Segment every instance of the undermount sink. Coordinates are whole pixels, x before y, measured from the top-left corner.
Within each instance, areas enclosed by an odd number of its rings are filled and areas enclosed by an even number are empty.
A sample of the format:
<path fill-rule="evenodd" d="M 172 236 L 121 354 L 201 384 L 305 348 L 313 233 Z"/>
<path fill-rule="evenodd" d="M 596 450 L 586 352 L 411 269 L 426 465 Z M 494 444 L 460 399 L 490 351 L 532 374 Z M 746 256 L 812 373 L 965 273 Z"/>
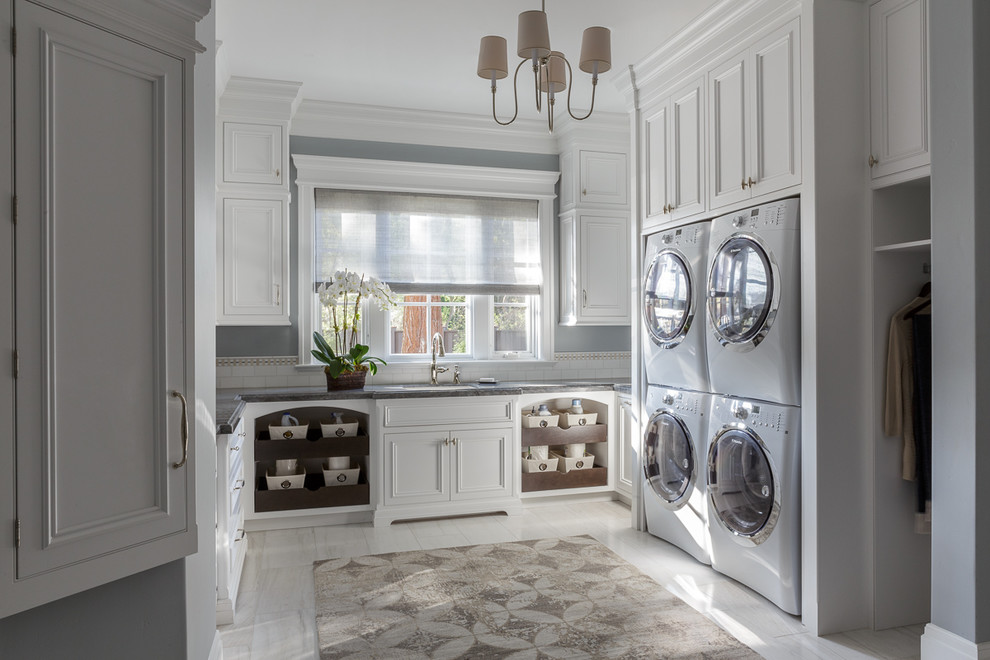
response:
<path fill-rule="evenodd" d="M 383 385 L 379 386 L 382 390 L 397 391 L 445 391 L 468 390 L 476 389 L 474 385 L 468 384 L 397 384 L 393 385 Z"/>

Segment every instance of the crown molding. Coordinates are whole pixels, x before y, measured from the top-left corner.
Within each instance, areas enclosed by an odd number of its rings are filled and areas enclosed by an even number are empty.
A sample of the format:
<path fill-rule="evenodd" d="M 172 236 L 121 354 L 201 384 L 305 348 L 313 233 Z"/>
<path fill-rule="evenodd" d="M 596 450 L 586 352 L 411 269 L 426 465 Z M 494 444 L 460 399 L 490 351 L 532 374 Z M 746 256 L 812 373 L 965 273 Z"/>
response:
<path fill-rule="evenodd" d="M 197 22 L 210 13 L 210 0 L 148 0 L 142 3 L 131 0 L 41 0 L 40 4 L 101 26 L 106 29 L 162 49 L 167 52 L 191 59 L 196 54 L 206 52 L 206 48 L 195 38 Z"/>
<path fill-rule="evenodd" d="M 585 121 L 576 121 L 568 116 L 566 120 L 560 121 L 555 127 L 555 134 L 558 150 L 562 153 L 576 144 L 591 148 L 599 147 L 605 149 L 620 147 L 624 150 L 628 148 L 630 137 L 630 126 L 629 115 L 624 113 L 595 113 L 592 119 Z"/>
<path fill-rule="evenodd" d="M 238 117 L 289 122 L 297 111 L 301 101 L 300 92 L 302 86 L 301 82 L 272 80 L 235 76 L 229 76 L 218 104 L 218 114 L 228 118 Z"/>
<path fill-rule="evenodd" d="M 557 146 L 555 137 L 548 134 L 545 123 L 538 120 L 517 119 L 511 126 L 499 126 L 488 116 L 394 108 L 311 100 L 302 101 L 292 123 L 291 135 L 358 140 L 544 154 L 557 154 Z"/>
<path fill-rule="evenodd" d="M 650 104 L 658 93 L 697 75 L 699 70 L 705 68 L 724 56 L 728 52 L 739 48 L 741 43 L 757 32 L 769 29 L 801 15 L 801 0 L 720 0 L 662 46 L 633 66 L 635 86 L 639 91 L 639 106 Z"/>
<path fill-rule="evenodd" d="M 560 175 L 555 171 L 531 170 L 350 158 L 293 154 L 291 158 L 297 170 L 296 184 L 300 186 L 327 186 L 330 181 L 334 187 L 356 190 L 379 190 L 384 184 L 388 190 L 407 192 L 428 191 L 432 193 L 505 197 L 551 199 L 555 196 L 554 187 Z M 439 188 L 438 181 L 444 181 Z"/>

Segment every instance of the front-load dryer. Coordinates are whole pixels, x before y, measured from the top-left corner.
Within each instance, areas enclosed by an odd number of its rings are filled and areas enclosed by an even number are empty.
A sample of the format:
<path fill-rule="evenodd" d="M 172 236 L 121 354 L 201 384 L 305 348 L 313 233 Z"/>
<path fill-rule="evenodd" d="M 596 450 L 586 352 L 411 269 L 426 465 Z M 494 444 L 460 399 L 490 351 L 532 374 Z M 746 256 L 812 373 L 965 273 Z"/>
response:
<path fill-rule="evenodd" d="M 650 416 L 644 428 L 642 454 L 643 460 L 643 500 L 647 529 L 650 533 L 675 545 L 705 564 L 710 564 L 705 472 L 707 419 L 710 406 L 710 394 L 650 386 L 647 393 L 647 406 Z"/>
<path fill-rule="evenodd" d="M 706 221 L 657 232 L 647 238 L 644 263 L 643 306 L 643 354 L 647 383 L 705 392 L 709 391 L 709 385 L 704 320 L 705 284 L 710 223 Z"/>
<path fill-rule="evenodd" d="M 750 587 L 788 613 L 799 614 L 801 609 L 800 566 L 800 408 L 713 395 L 709 426 L 709 446 L 707 454 L 708 509 L 712 568 Z"/>
<path fill-rule="evenodd" d="M 799 199 L 789 198 L 714 218 L 711 225 L 707 295 L 707 357 L 711 392 L 757 399 L 790 405 L 800 405 L 800 276 Z"/>

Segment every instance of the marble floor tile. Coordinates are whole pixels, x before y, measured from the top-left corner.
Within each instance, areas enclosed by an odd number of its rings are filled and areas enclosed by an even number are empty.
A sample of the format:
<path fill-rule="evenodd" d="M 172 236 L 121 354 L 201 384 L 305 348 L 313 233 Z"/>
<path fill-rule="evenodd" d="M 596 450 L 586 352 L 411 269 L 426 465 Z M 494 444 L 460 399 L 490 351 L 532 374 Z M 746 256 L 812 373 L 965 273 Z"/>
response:
<path fill-rule="evenodd" d="M 365 523 L 251 533 L 233 624 L 219 627 L 225 660 L 308 660 L 318 657 L 312 574 L 312 561 L 333 558 L 583 534 L 592 536 L 768 659 L 871 660 L 877 658 L 907 660 L 918 657 L 923 625 L 880 631 L 857 631 L 824 637 L 810 635 L 797 617 L 786 614 L 747 587 L 716 572 L 673 545 L 631 527 L 630 508 L 618 502 L 553 503 L 530 498 L 519 516 L 494 515 L 402 522 L 379 528 Z"/>

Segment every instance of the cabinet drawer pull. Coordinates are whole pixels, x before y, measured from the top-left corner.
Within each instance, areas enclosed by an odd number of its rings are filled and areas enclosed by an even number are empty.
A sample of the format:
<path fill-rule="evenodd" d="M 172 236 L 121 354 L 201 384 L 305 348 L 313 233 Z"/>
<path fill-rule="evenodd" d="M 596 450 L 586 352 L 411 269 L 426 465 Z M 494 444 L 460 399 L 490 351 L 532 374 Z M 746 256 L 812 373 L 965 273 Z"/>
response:
<path fill-rule="evenodd" d="M 170 395 L 174 398 L 179 398 L 182 404 L 181 421 L 181 436 L 183 447 L 182 459 L 178 462 L 172 464 L 173 469 L 178 469 L 182 467 L 186 464 L 188 455 L 188 432 L 187 409 L 187 403 L 185 398 L 180 392 L 173 390 Z"/>
<path fill-rule="evenodd" d="M 246 533 L 244 529 L 239 529 L 237 530 L 238 534 L 234 541 L 237 542 L 244 540 Z"/>
<path fill-rule="evenodd" d="M 236 446 L 231 446 L 230 449 L 231 452 L 239 451 L 240 450 L 240 446 L 238 445 Z"/>
<path fill-rule="evenodd" d="M 238 479 L 235 483 L 234 488 L 233 486 L 232 491 L 236 491 L 242 489 L 245 484 L 245 480 L 243 479 Z"/>

